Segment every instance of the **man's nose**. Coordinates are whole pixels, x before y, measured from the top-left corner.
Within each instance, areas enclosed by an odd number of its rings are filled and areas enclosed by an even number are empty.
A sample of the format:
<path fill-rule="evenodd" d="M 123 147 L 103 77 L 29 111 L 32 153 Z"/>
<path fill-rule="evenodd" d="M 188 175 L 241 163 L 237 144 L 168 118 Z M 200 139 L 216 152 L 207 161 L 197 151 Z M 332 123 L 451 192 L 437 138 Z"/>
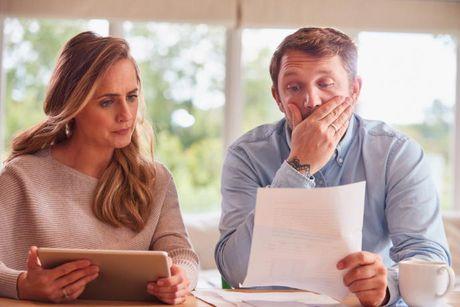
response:
<path fill-rule="evenodd" d="M 305 95 L 304 107 L 308 109 L 310 108 L 314 108 L 320 105 L 321 105 L 321 100 L 319 96 L 314 93 L 310 92 L 307 92 Z"/>

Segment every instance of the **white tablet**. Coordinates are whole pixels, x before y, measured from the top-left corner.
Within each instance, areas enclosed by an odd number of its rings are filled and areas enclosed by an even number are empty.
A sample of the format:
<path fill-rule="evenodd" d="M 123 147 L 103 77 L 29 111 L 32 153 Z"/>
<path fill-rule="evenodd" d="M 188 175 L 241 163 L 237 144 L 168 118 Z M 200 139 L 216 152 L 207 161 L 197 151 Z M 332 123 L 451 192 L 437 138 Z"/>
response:
<path fill-rule="evenodd" d="M 85 259 L 90 260 L 92 264 L 98 265 L 100 269 L 98 278 L 88 284 L 85 290 L 79 298 L 84 299 L 127 300 L 155 300 L 154 297 L 146 292 L 147 283 L 163 277 L 170 277 L 170 270 L 171 264 L 167 252 L 159 251 L 106 250 L 64 249 L 60 248 L 38 248 L 38 256 L 44 269 L 50 269 L 70 261 Z"/>

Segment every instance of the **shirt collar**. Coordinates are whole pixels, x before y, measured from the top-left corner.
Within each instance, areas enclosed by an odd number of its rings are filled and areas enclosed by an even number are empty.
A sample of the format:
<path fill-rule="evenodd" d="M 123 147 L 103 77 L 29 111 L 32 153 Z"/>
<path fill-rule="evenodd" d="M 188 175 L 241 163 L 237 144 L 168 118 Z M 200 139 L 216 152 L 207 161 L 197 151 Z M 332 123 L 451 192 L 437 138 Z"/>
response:
<path fill-rule="evenodd" d="M 350 122 L 346 132 L 344 136 L 337 146 L 333 157 L 331 158 L 335 158 L 338 164 L 342 166 L 346 153 L 347 153 L 354 136 L 356 132 L 356 125 L 355 120 L 356 122 L 355 114 L 353 114 L 350 120 Z M 285 119 L 285 132 L 287 143 L 290 150 L 291 147 L 291 137 L 292 131 L 288 124 L 287 120 Z"/>

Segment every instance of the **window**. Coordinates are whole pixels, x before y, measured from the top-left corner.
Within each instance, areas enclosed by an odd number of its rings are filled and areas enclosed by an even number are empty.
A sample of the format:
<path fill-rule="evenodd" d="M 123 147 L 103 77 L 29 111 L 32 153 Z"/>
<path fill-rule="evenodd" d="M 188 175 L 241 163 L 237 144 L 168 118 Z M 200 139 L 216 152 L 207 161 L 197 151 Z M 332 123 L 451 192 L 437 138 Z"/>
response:
<path fill-rule="evenodd" d="M 359 73 L 363 79 L 363 86 L 357 111 L 363 118 L 382 120 L 410 136 L 422 145 L 440 196 L 441 208 L 450 210 L 453 206 L 453 166 L 452 151 L 454 124 L 454 112 L 456 80 L 456 46 L 452 37 L 446 35 L 361 32 L 358 37 L 359 57 Z M 283 116 L 276 105 L 270 93 L 271 82 L 269 74 L 269 65 L 272 54 L 283 38 L 295 30 L 252 29 L 243 31 L 243 87 L 245 103 L 243 129 L 247 131 L 259 125 L 279 120 Z"/>
<path fill-rule="evenodd" d="M 1 122 L 5 130 L 5 150 L 0 155 L 3 161 L 10 151 L 12 138 L 17 132 L 31 126 L 44 118 L 43 104 L 46 88 L 60 50 L 65 42 L 70 38 L 80 32 L 88 30 L 94 31 L 106 36 L 108 32 L 108 22 L 104 20 L 92 20 L 88 21 L 78 20 L 21 19 L 9 18 L 5 20 L 4 32 L 5 36 L 4 64 L 6 79 L 5 108 L 5 124 Z"/>
<path fill-rule="evenodd" d="M 452 152 L 454 124 L 454 113 L 456 78 L 456 46 L 452 37 L 445 35 L 390 33 L 363 32 L 359 33 L 359 73 L 363 79 L 363 85 L 358 112 L 365 118 L 382 120 L 407 134 L 422 145 L 440 196 L 441 208 L 450 210 L 453 206 L 453 160 Z"/>
<path fill-rule="evenodd" d="M 139 64 L 143 81 L 143 90 L 150 119 L 154 126 L 156 137 L 156 157 L 170 169 L 174 177 L 183 210 L 188 213 L 218 210 L 220 206 L 220 176 L 223 152 L 222 143 L 222 123 L 223 119 L 225 62 L 224 57 L 225 28 L 199 25 L 156 23 L 140 23 L 124 22 L 125 36 L 129 43 L 133 54 Z"/>
<path fill-rule="evenodd" d="M 248 131 L 260 125 L 276 121 L 282 118 L 283 115 L 277 106 L 271 94 L 271 88 L 272 84 L 269 72 L 269 66 L 272 55 L 276 48 L 286 36 L 294 32 L 294 30 L 288 29 L 245 29 L 242 34 L 242 62 L 243 68 L 242 72 L 243 94 L 243 98 L 245 102 L 243 124 L 243 130 Z"/>

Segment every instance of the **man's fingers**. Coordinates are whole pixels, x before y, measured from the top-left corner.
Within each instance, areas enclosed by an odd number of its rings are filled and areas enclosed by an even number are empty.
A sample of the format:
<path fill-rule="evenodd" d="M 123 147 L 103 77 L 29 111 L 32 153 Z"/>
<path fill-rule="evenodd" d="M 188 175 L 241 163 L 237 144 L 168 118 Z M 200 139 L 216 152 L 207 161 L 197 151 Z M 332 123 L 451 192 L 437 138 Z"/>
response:
<path fill-rule="evenodd" d="M 385 293 L 381 293 L 383 292 L 381 290 L 371 289 L 372 290 L 367 290 L 355 292 L 355 294 L 358 298 L 362 306 L 381 306 L 385 298 Z"/>
<path fill-rule="evenodd" d="M 68 274 L 76 270 L 82 269 L 86 268 L 91 265 L 91 262 L 87 260 L 78 260 L 76 261 L 68 262 L 53 269 L 49 270 L 53 279 L 56 279 Z"/>
<path fill-rule="evenodd" d="M 339 128 L 349 121 L 353 113 L 353 109 L 352 106 L 348 105 L 349 106 L 344 107 L 343 112 L 339 114 L 336 118 L 331 124 L 335 124 L 334 125 Z"/>
<path fill-rule="evenodd" d="M 378 275 L 378 273 L 375 266 L 371 265 L 366 265 L 362 266 L 359 266 L 351 270 L 343 277 L 343 281 L 346 287 L 350 286 L 353 282 L 360 280 L 373 278 L 374 276 Z"/>
<path fill-rule="evenodd" d="M 321 120 L 324 118 L 335 109 L 344 103 L 346 97 L 342 96 L 335 96 L 335 97 L 324 103 L 315 110 L 310 116 L 311 117 L 316 120 Z"/>
<path fill-rule="evenodd" d="M 351 99 L 347 97 L 344 101 L 322 118 L 320 119 L 325 125 L 329 125 L 333 123 L 337 125 L 339 125 L 345 121 L 351 116 L 353 108 L 350 106 Z"/>
<path fill-rule="evenodd" d="M 348 286 L 349 290 L 353 293 L 356 293 L 371 290 L 377 290 L 386 289 L 386 282 L 383 278 L 379 277 L 374 277 L 374 278 L 358 280 L 354 281 L 350 286 Z"/>
<path fill-rule="evenodd" d="M 292 104 L 288 104 L 287 107 L 289 115 L 289 118 L 291 122 L 292 126 L 292 130 L 294 130 L 296 126 L 300 124 L 302 121 L 302 115 L 300 110 L 296 105 Z"/>
<path fill-rule="evenodd" d="M 337 268 L 340 270 L 353 268 L 360 265 L 365 265 L 372 264 L 378 260 L 380 259 L 378 255 L 372 253 L 366 252 L 362 251 L 364 252 L 361 252 L 353 253 L 347 256 L 337 263 Z"/>

